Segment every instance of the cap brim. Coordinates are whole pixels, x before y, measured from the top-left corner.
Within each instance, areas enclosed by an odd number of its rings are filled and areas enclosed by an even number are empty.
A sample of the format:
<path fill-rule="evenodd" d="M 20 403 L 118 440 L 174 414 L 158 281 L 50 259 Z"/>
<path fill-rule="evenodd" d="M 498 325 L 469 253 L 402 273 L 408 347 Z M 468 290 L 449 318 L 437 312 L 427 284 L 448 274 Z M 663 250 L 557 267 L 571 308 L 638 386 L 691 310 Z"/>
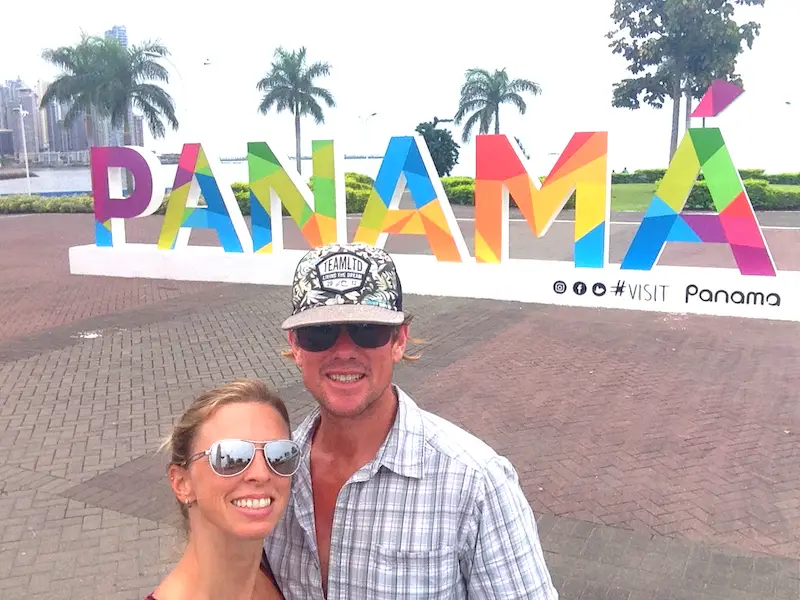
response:
<path fill-rule="evenodd" d="M 401 325 L 405 319 L 404 313 L 375 306 L 346 304 L 339 304 L 335 305 L 325 305 L 311 308 L 288 318 L 282 323 L 282 329 L 288 330 L 306 326 L 330 324 L 361 323 L 396 325 Z"/>

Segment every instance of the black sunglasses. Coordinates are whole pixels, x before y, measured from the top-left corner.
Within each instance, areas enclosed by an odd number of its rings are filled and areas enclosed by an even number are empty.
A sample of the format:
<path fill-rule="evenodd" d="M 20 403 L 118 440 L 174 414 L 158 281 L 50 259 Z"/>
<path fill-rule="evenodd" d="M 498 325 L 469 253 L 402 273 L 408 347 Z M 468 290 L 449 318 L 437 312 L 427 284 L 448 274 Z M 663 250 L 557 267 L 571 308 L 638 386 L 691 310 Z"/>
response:
<path fill-rule="evenodd" d="M 208 455 L 211 468 L 218 475 L 224 477 L 230 477 L 238 475 L 245 471 L 252 463 L 256 455 L 257 445 L 263 445 L 262 449 L 269 468 L 278 475 L 288 477 L 294 474 L 300 466 L 301 453 L 298 445 L 293 440 L 272 440 L 264 442 L 236 439 L 225 439 L 213 443 L 208 450 L 195 454 L 187 460 L 186 465 Z"/>
<path fill-rule="evenodd" d="M 320 325 L 301 327 L 295 330 L 295 336 L 298 346 L 306 351 L 315 352 L 320 352 L 330 349 L 336 342 L 341 332 L 345 330 L 351 339 L 357 346 L 367 349 L 374 349 L 386 345 L 391 339 L 394 327 L 388 325 L 360 323 L 361 324 L 325 325 Z"/>

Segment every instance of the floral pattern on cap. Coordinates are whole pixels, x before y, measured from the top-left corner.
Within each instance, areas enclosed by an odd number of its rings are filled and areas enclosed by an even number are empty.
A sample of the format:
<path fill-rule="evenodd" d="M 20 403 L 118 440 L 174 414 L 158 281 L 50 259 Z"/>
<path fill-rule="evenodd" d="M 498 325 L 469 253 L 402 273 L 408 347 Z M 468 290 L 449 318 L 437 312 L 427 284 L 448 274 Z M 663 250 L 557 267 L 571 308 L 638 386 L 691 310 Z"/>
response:
<path fill-rule="evenodd" d="M 378 307 L 397 312 L 402 311 L 402 288 L 392 259 L 383 249 L 363 244 L 343 244 L 335 243 L 310 250 L 300 261 L 295 272 L 292 293 L 293 315 L 318 306 L 343 305 L 365 305 Z"/>

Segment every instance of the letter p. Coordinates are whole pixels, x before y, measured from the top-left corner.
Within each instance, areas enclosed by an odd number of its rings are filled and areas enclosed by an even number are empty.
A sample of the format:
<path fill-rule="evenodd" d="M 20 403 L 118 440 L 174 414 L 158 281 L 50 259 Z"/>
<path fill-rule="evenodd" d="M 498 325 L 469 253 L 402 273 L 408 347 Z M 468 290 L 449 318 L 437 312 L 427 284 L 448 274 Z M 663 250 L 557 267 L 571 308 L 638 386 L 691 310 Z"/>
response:
<path fill-rule="evenodd" d="M 140 217 L 151 215 L 162 205 L 165 189 L 162 180 L 161 164 L 155 154 L 139 147 L 127 146 L 114 146 L 112 147 L 92 147 L 90 151 L 90 160 L 95 219 L 95 241 L 97 246 L 109 247 L 125 243 L 124 219 Z M 133 176 L 134 186 L 127 197 L 123 197 L 121 176 L 122 168 L 128 169 Z"/>

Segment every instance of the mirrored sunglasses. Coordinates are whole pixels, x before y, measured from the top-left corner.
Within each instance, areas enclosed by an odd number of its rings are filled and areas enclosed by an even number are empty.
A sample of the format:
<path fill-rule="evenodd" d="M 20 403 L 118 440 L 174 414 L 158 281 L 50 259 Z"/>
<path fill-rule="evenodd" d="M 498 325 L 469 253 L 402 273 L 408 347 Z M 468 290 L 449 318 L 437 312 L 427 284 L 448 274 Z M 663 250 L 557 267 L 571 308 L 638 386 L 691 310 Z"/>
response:
<path fill-rule="evenodd" d="M 232 477 L 240 474 L 248 468 L 255 458 L 257 449 L 263 449 L 265 460 L 270 469 L 277 475 L 287 477 L 291 476 L 298 470 L 301 460 L 301 452 L 299 447 L 293 440 L 272 440 L 264 442 L 259 442 L 237 439 L 227 439 L 214 442 L 209 449 L 193 456 L 187 461 L 187 465 L 201 458 L 208 456 L 211 469 L 218 475 L 224 477 Z"/>
<path fill-rule="evenodd" d="M 344 329 L 354 344 L 365 349 L 374 349 L 386 345 L 391 339 L 393 327 L 389 325 L 361 323 L 359 324 L 345 324 L 319 325 L 296 328 L 295 333 L 295 338 L 299 347 L 309 352 L 320 352 L 331 349 Z"/>

